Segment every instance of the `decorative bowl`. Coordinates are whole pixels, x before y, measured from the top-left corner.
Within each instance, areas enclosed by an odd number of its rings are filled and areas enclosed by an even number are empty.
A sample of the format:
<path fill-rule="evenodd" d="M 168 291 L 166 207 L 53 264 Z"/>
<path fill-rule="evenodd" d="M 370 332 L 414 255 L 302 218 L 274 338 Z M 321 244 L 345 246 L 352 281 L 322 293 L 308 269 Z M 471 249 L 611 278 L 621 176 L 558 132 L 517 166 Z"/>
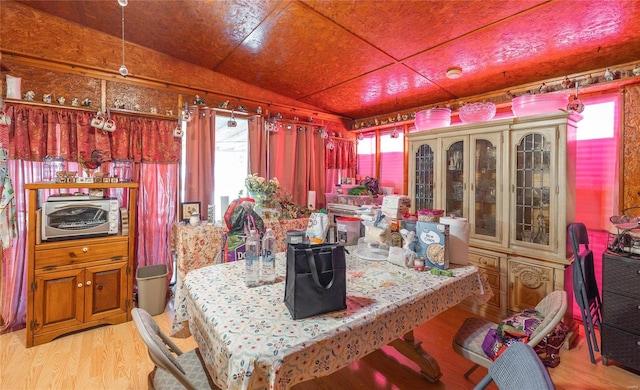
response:
<path fill-rule="evenodd" d="M 516 117 L 541 114 L 554 112 L 560 110 L 567 110 L 569 94 L 565 93 L 547 93 L 545 94 L 539 94 L 523 95 L 512 99 L 512 111 Z"/>
<path fill-rule="evenodd" d="M 415 116 L 415 126 L 417 130 L 427 130 L 436 128 L 449 126 L 451 122 L 451 110 L 447 108 L 433 108 L 417 112 Z"/>
<path fill-rule="evenodd" d="M 491 120 L 495 116 L 496 112 L 496 107 L 494 103 L 490 102 L 486 103 L 474 103 L 466 104 L 460 108 L 459 113 L 459 117 L 462 122 L 468 123 L 481 122 Z"/>

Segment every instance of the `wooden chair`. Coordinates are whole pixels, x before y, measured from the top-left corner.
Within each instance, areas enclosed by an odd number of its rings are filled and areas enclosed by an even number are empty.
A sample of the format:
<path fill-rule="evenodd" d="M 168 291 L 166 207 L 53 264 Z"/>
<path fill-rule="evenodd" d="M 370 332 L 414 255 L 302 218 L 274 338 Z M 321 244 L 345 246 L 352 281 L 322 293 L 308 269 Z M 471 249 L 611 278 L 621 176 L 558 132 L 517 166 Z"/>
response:
<path fill-rule="evenodd" d="M 574 294 L 577 303 L 580 309 L 591 361 L 595 364 L 594 350 L 598 352 L 598 344 L 595 327 L 601 327 L 601 300 L 594 270 L 594 260 L 593 253 L 589 248 L 589 240 L 586 226 L 582 223 L 574 223 L 569 226 L 568 232 L 574 255 L 573 269 L 572 273 Z"/>
<path fill-rule="evenodd" d="M 455 352 L 473 362 L 474 364 L 464 375 L 468 380 L 470 374 L 480 365 L 487 368 L 493 364 L 492 360 L 488 358 L 482 348 L 482 343 L 489 329 L 497 329 L 499 324 L 480 318 L 472 317 L 466 319 L 454 337 L 453 342 L 453 348 Z M 567 295 L 565 291 L 553 291 L 544 298 L 536 305 L 535 309 L 543 315 L 544 319 L 532 333 L 527 344 L 534 347 L 556 328 L 557 325 L 562 319 L 567 309 Z"/>
<path fill-rule="evenodd" d="M 147 346 L 149 355 L 155 366 L 149 375 L 149 388 L 158 390 L 171 389 L 218 389 L 211 385 L 205 369 L 195 349 L 184 353 L 163 333 L 148 312 L 140 308 L 133 308 L 131 314 L 140 335 Z"/>
<path fill-rule="evenodd" d="M 514 343 L 508 347 L 488 369 L 488 373 L 474 388 L 474 390 L 483 390 L 493 381 L 499 389 L 508 390 L 508 389 L 529 390 L 555 390 L 555 386 L 551 379 L 547 369 L 542 362 L 535 351 L 530 345 L 523 343 Z"/>

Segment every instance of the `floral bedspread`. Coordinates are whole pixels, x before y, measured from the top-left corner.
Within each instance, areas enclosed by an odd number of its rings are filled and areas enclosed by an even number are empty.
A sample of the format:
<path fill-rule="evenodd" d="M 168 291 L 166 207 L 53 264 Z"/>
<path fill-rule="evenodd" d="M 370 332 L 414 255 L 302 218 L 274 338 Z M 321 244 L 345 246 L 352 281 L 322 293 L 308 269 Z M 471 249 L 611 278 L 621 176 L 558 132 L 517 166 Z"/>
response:
<path fill-rule="evenodd" d="M 221 225 L 208 224 L 204 221 L 195 227 L 184 223 L 176 223 L 172 227 L 170 247 L 176 258 L 177 265 L 174 307 L 184 307 L 185 301 L 183 282 L 184 278 L 190 271 L 214 264 L 218 254 L 222 250 L 223 238 L 226 228 Z M 278 251 L 286 251 L 286 232 L 290 230 L 307 230 L 308 218 L 274 221 L 265 221 L 265 228 L 271 228 L 276 236 L 276 244 Z M 183 335 L 189 336 L 185 317 L 180 315 L 176 312 L 170 334 L 176 337 Z"/>
<path fill-rule="evenodd" d="M 386 261 L 365 261 L 352 254 L 347 255 L 347 310 L 294 321 L 284 303 L 285 253 L 279 253 L 276 258 L 277 280 L 275 284 L 249 288 L 244 284 L 244 261 L 207 267 L 189 272 L 184 281 L 186 300 L 184 306 L 175 309 L 186 311 L 190 331 L 194 337 L 213 380 L 223 389 L 287 389 L 297 383 L 332 373 L 414 329 L 426 321 L 470 296 L 475 296 L 479 303 L 487 302 L 493 294 L 476 266 L 470 265 L 453 268 L 454 277 L 438 276 L 399 267 Z"/>

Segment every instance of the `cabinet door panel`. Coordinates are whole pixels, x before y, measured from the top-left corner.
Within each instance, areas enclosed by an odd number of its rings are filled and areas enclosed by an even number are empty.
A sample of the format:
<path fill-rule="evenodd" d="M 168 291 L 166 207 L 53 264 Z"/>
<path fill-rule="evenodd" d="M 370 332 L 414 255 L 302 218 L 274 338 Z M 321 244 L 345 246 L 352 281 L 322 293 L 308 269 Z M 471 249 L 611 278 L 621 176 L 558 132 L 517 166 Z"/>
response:
<path fill-rule="evenodd" d="M 508 275 L 509 281 L 509 310 L 520 312 L 525 309 L 534 307 L 547 295 L 553 291 L 554 274 L 553 269 L 537 265 L 513 260 L 509 262 L 509 271 Z"/>
<path fill-rule="evenodd" d="M 80 325 L 83 321 L 84 285 L 84 271 L 81 269 L 37 274 L 36 277 L 37 288 L 35 292 L 35 314 L 34 319 L 38 322 L 35 331 L 47 331 L 76 326 Z"/>
<path fill-rule="evenodd" d="M 126 314 L 127 284 L 127 276 L 126 271 L 127 261 L 106 265 L 86 268 L 86 303 L 85 321 L 89 321 L 96 320 L 118 314 Z"/>
<path fill-rule="evenodd" d="M 512 193 L 511 210 L 513 221 L 511 225 L 511 235 L 512 245 L 539 249 L 555 252 L 557 248 L 557 241 L 552 239 L 555 235 L 555 225 L 558 205 L 556 191 L 557 185 L 556 172 L 556 158 L 555 127 L 549 127 L 532 130 L 512 132 L 512 170 L 513 174 L 511 189 Z"/>
<path fill-rule="evenodd" d="M 468 190 L 467 185 L 468 167 L 468 137 L 451 137 L 443 139 L 443 163 L 445 183 L 445 190 L 444 194 L 445 206 L 445 215 L 453 215 L 457 217 L 461 217 L 468 218 L 468 203 L 467 196 Z"/>
<path fill-rule="evenodd" d="M 428 140 L 412 146 L 412 158 L 409 159 L 409 172 L 416 172 L 409 188 L 409 195 L 412 200 L 412 210 L 416 211 L 420 209 L 433 209 L 437 207 L 438 201 L 438 190 L 435 183 L 439 183 L 439 177 L 437 169 L 438 144 L 437 140 Z"/>
<path fill-rule="evenodd" d="M 501 132 L 492 134 L 474 135 L 470 137 L 470 173 L 470 207 L 469 220 L 471 237 L 482 240 L 487 240 L 495 242 L 502 242 L 503 238 L 504 205 L 503 196 L 503 179 L 505 170 L 502 161 Z"/>

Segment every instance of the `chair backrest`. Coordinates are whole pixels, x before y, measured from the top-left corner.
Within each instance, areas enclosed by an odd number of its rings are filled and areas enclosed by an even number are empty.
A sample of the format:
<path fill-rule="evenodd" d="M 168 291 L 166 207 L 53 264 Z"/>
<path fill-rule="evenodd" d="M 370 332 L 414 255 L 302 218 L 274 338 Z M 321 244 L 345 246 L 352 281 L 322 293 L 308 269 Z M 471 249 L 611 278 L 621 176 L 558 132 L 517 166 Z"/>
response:
<path fill-rule="evenodd" d="M 595 277 L 593 252 L 589 248 L 589 240 L 586 226 L 582 223 L 574 223 L 569 226 L 569 237 L 572 244 L 574 256 L 573 271 L 573 276 L 574 292 L 584 287 L 585 297 L 589 302 L 599 296 L 599 291 Z M 577 300 L 582 308 L 583 304 L 581 297 L 577 295 Z M 584 307 L 588 307 L 588 302 L 584 302 Z M 584 249 L 579 246 L 584 244 Z"/>
<path fill-rule="evenodd" d="M 550 293 L 537 304 L 535 309 L 544 315 L 544 319 L 533 332 L 530 337 L 528 344 L 533 347 L 535 347 L 546 336 L 554 330 L 557 325 L 562 319 L 566 312 L 567 308 L 567 296 L 566 292 L 562 290 L 558 290 Z"/>
<path fill-rule="evenodd" d="M 580 245 L 584 245 L 584 249 L 589 249 L 589 241 L 588 234 L 586 226 L 582 223 L 571 223 L 568 229 L 570 242 L 571 242 L 574 255 L 576 258 L 581 251 Z"/>
<path fill-rule="evenodd" d="M 483 384 L 493 380 L 500 389 L 547 390 L 554 390 L 555 387 L 546 368 L 534 350 L 530 345 L 523 343 L 512 343 L 488 369 L 488 376 L 491 380 L 482 380 Z"/>
<path fill-rule="evenodd" d="M 135 324 L 141 337 L 147 346 L 150 358 L 157 367 L 171 373 L 184 386 L 188 389 L 195 389 L 195 386 L 186 378 L 184 370 L 174 355 L 180 356 L 184 353 L 173 343 L 169 337 L 164 334 L 148 312 L 140 308 L 134 308 L 132 311 L 132 316 Z"/>

